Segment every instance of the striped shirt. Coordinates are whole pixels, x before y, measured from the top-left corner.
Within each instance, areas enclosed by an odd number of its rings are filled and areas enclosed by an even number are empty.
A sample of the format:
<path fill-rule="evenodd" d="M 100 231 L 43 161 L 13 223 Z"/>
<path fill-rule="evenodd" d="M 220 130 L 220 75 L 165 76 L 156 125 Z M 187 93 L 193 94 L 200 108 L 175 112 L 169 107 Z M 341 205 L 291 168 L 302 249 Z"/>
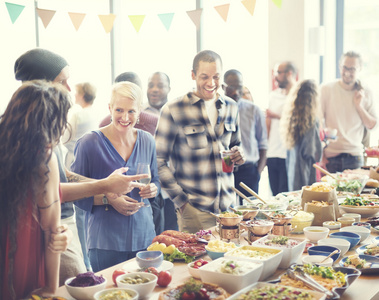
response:
<path fill-rule="evenodd" d="M 196 208 L 217 213 L 225 210 L 231 205 L 235 203 L 236 196 L 231 188 L 234 184 L 233 173 L 223 173 L 220 151 L 230 149 L 234 146 L 240 146 L 241 141 L 238 117 L 238 107 L 236 102 L 229 98 L 220 96 L 215 104 L 218 114 L 216 125 L 212 127 L 203 100 L 191 93 L 184 96 L 169 102 L 163 107 L 156 134 L 157 158 L 159 174 L 161 185 L 178 207 L 190 202 Z M 168 165 L 169 160 L 171 165 Z"/>

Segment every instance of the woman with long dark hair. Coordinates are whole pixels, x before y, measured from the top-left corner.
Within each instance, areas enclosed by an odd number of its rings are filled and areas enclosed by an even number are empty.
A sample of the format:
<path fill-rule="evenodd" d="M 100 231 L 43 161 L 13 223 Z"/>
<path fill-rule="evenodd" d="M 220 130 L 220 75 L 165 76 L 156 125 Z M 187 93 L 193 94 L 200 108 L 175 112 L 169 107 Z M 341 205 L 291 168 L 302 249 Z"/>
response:
<path fill-rule="evenodd" d="M 281 122 L 281 136 L 288 150 L 286 162 L 287 167 L 288 183 L 289 191 L 299 190 L 306 185 L 310 185 L 316 181 L 316 172 L 312 165 L 320 161 L 322 152 L 322 147 L 319 134 L 320 118 L 321 114 L 319 104 L 318 88 L 316 83 L 312 80 L 304 80 L 295 86 L 291 91 L 282 115 Z"/>
<path fill-rule="evenodd" d="M 0 282 L 2 299 L 19 299 L 27 297 L 31 292 L 44 296 L 52 295 L 58 286 L 60 254 L 49 247 L 50 236 L 60 224 L 60 200 L 59 175 L 57 159 L 52 150 L 59 140 L 67 122 L 67 113 L 71 105 L 69 93 L 61 84 L 54 84 L 39 80 L 24 83 L 13 95 L 4 113 L 0 119 L 0 216 L 0 239 L 1 243 L 0 254 Z"/>

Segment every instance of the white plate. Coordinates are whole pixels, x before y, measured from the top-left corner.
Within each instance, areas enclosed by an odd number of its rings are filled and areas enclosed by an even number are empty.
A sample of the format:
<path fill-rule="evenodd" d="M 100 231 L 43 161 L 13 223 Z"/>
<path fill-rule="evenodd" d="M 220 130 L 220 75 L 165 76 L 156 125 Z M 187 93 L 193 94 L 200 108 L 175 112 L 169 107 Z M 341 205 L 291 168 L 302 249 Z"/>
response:
<path fill-rule="evenodd" d="M 339 206 L 341 210 L 345 211 L 347 213 L 357 213 L 363 215 L 369 216 L 373 216 L 379 213 L 379 208 L 374 208 L 370 207 L 364 208 L 366 207 L 351 207 Z"/>
<path fill-rule="evenodd" d="M 122 268 L 130 273 L 133 272 L 137 272 L 141 271 L 141 269 L 138 264 L 135 260 L 133 260 L 123 265 Z M 172 271 L 174 265 L 172 264 L 174 263 L 164 260 L 163 261 L 161 266 L 157 268 L 158 272 L 163 271 Z"/>

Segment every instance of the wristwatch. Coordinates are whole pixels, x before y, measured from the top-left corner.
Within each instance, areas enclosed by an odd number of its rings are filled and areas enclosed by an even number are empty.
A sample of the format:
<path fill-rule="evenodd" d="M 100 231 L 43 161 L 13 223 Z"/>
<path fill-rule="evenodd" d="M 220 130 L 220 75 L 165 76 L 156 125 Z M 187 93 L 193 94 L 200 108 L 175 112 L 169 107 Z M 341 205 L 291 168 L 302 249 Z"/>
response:
<path fill-rule="evenodd" d="M 105 194 L 104 196 L 103 194 L 102 202 L 105 206 L 105 209 L 107 212 L 108 208 L 109 200 L 108 199 Z"/>

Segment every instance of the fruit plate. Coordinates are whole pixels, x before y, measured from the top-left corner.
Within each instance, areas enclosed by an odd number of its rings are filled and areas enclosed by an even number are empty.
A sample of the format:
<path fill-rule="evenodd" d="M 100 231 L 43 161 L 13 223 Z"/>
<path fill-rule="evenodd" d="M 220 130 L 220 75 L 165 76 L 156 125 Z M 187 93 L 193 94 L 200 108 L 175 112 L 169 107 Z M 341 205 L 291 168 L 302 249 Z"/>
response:
<path fill-rule="evenodd" d="M 361 259 L 364 259 L 367 263 L 371 263 L 371 267 L 359 269 L 360 272 L 365 275 L 372 274 L 379 274 L 379 258 L 373 256 L 367 255 L 359 255 L 360 260 Z M 340 261 L 340 265 L 343 267 L 345 262 L 348 257 L 346 256 Z"/>
<path fill-rule="evenodd" d="M 128 262 L 122 266 L 122 268 L 130 273 L 136 272 L 140 272 L 141 270 L 141 269 L 138 265 L 137 261 L 135 260 L 131 260 L 133 261 Z M 163 260 L 162 264 L 160 267 L 156 268 L 158 271 L 158 272 L 163 271 L 168 271 L 172 272 L 174 264 L 171 262 Z"/>

